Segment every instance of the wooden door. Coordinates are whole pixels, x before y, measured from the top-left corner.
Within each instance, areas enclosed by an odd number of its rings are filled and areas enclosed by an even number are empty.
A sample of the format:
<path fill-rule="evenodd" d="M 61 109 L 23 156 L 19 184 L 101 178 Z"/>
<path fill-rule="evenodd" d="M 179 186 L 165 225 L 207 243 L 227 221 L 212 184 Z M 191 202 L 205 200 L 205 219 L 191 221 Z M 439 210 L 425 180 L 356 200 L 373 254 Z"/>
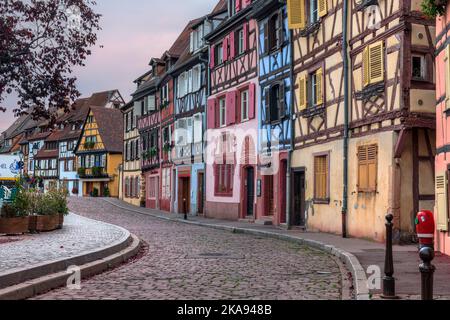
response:
<path fill-rule="evenodd" d="M 292 220 L 291 222 L 293 226 L 305 226 L 306 222 L 305 215 L 305 171 L 297 171 L 294 173 L 293 186 L 293 209 Z"/>
<path fill-rule="evenodd" d="M 198 213 L 199 215 L 203 215 L 204 213 L 204 201 L 205 197 L 204 186 L 204 173 L 202 172 L 203 173 L 198 173 L 198 195 L 197 199 L 198 207 Z"/>
<path fill-rule="evenodd" d="M 254 206 L 255 184 L 255 177 L 254 168 L 250 167 L 246 169 L 246 217 L 250 217 L 254 216 Z"/>

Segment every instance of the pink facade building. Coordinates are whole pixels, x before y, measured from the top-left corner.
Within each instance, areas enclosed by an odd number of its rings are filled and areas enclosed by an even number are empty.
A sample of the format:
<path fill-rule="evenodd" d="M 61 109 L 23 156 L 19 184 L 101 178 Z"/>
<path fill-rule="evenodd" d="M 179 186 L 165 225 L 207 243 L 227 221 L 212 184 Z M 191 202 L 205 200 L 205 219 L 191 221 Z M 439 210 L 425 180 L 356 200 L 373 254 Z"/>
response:
<path fill-rule="evenodd" d="M 436 94 L 437 98 L 436 113 L 437 122 L 436 133 L 437 152 L 436 161 L 436 200 L 435 215 L 437 228 L 436 237 L 436 250 L 446 254 L 450 254 L 449 214 L 449 190 L 448 183 L 450 175 L 450 91 L 450 5 L 447 5 L 446 14 L 437 18 L 436 31 Z"/>
<path fill-rule="evenodd" d="M 233 220 L 243 219 L 254 220 L 255 214 L 257 191 L 256 177 L 258 168 L 256 159 L 258 122 L 257 95 L 258 90 L 257 65 L 258 61 L 257 50 L 257 22 L 250 18 L 251 8 L 251 0 L 229 1 L 228 17 L 217 29 L 207 36 L 207 40 L 210 44 L 210 93 L 207 105 L 207 130 L 206 171 L 206 192 L 205 217 Z"/>

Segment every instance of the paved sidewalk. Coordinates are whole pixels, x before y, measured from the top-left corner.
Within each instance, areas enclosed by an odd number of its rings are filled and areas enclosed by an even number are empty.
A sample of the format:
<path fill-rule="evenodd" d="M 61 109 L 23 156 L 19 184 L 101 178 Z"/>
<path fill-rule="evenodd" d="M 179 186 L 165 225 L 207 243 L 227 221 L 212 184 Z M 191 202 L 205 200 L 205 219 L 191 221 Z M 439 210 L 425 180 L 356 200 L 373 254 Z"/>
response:
<path fill-rule="evenodd" d="M 384 259 L 385 255 L 384 244 L 358 239 L 344 239 L 340 236 L 323 233 L 318 233 L 304 232 L 297 230 L 287 230 L 272 226 L 262 226 L 250 223 L 240 222 L 235 222 L 189 216 L 189 221 L 208 225 L 219 226 L 229 228 L 240 228 L 268 232 L 279 235 L 287 235 L 291 237 L 315 241 L 336 247 L 352 254 L 357 258 L 362 266 L 365 270 L 372 265 L 376 265 L 380 267 L 382 273 L 384 269 Z M 397 292 L 402 298 L 409 299 L 416 299 L 420 294 L 420 278 L 419 267 L 420 261 L 417 246 L 410 245 L 406 246 L 394 246 L 394 263 Z M 446 299 L 450 299 L 450 257 L 444 256 L 437 256 L 433 262 L 437 269 L 435 275 L 435 294 L 437 298 Z M 166 213 L 161 211 L 135 207 L 117 199 L 104 199 L 111 203 L 134 211 L 167 219 L 182 220 L 183 216 L 178 214 Z M 371 291 L 375 298 L 381 293 L 380 289 Z"/>
<path fill-rule="evenodd" d="M 64 229 L 52 232 L 24 236 L 22 241 L 4 243 L 0 245 L 0 289 L 30 279 L 61 270 L 68 263 L 80 262 L 85 263 L 102 258 L 115 248 L 125 245 L 131 234 L 126 230 L 116 226 L 82 217 L 71 213 L 65 218 Z"/>

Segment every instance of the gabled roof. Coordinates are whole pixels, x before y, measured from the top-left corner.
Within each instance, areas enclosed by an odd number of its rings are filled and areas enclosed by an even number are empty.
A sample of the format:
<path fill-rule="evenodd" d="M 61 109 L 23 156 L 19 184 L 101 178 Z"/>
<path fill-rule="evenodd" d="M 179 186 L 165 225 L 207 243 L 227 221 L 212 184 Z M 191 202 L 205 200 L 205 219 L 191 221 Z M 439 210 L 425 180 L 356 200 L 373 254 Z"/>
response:
<path fill-rule="evenodd" d="M 99 129 L 98 130 L 107 152 L 116 153 L 123 153 L 123 115 L 121 111 L 117 109 L 108 109 L 100 107 L 93 107 L 89 110 L 91 110 Z"/>
<path fill-rule="evenodd" d="M 50 131 L 46 132 L 36 133 L 27 139 L 29 142 L 41 140 L 44 140 L 51 135 L 51 132 Z"/>
<path fill-rule="evenodd" d="M 34 157 L 34 159 L 46 159 L 57 158 L 59 157 L 59 153 L 58 149 L 45 149 L 45 147 L 38 151 L 38 152 Z"/>
<path fill-rule="evenodd" d="M 215 7 L 211 13 L 211 15 L 213 15 L 226 11 L 228 9 L 228 5 L 227 0 L 219 0 Z"/>
<path fill-rule="evenodd" d="M 81 134 L 81 130 L 72 130 L 72 129 L 71 125 L 67 126 L 63 129 L 58 130 L 52 133 L 46 140 L 48 142 L 54 142 L 71 140 L 79 138 Z"/>

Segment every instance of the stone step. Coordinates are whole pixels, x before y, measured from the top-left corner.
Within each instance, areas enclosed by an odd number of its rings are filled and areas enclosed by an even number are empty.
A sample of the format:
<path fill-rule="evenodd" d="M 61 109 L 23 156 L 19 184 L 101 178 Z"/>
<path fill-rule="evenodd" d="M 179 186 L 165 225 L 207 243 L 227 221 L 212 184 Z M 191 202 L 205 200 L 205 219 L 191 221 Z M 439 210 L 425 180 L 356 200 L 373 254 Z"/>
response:
<path fill-rule="evenodd" d="M 265 218 L 257 219 L 255 222 L 255 224 L 267 226 L 269 225 L 273 225 L 272 217 L 269 217 Z"/>

